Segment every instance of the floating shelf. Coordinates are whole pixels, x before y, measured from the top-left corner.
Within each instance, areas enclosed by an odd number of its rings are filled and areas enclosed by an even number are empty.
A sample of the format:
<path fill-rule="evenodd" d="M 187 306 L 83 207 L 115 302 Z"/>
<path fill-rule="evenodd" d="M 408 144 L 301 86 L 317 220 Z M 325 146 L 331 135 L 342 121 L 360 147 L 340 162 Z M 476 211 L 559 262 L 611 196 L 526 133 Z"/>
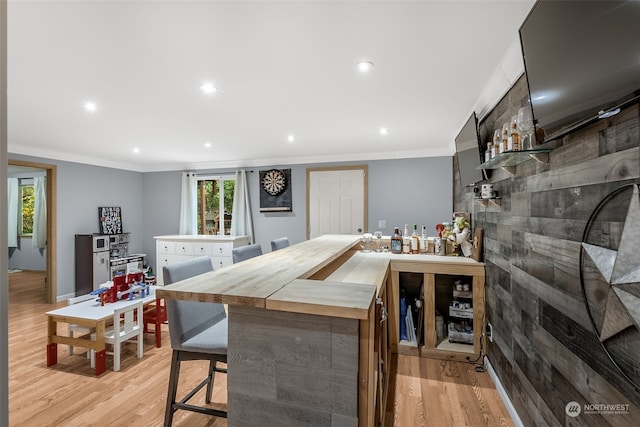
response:
<path fill-rule="evenodd" d="M 480 198 L 476 197 L 475 200 L 479 201 L 483 206 L 487 206 L 490 204 L 492 204 L 496 206 L 500 206 L 501 204 L 501 199 L 500 197 L 486 198 Z"/>
<path fill-rule="evenodd" d="M 496 169 L 501 168 L 514 175 L 516 166 L 532 159 L 542 163 L 549 163 L 549 153 L 553 150 L 550 148 L 536 148 L 536 149 L 517 151 L 506 151 L 497 155 L 488 161 L 481 164 L 475 169 Z"/>

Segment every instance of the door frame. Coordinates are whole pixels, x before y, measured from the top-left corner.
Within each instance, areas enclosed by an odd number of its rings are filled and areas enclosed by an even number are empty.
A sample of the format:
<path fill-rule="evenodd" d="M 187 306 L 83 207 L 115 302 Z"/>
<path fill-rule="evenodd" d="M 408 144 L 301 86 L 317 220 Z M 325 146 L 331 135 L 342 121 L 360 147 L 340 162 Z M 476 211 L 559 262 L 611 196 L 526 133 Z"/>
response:
<path fill-rule="evenodd" d="M 46 231 L 47 242 L 46 253 L 46 267 L 45 286 L 47 303 L 57 303 L 57 271 L 56 267 L 57 263 L 56 251 L 57 243 L 56 215 L 57 211 L 57 166 L 55 165 L 18 160 L 8 159 L 8 165 L 30 167 L 46 170 L 47 183 L 46 188 L 47 193 L 46 208 L 47 208 Z"/>
<path fill-rule="evenodd" d="M 327 167 L 315 167 L 306 169 L 306 239 L 310 240 L 310 174 L 313 172 L 349 171 L 350 170 L 359 170 L 363 172 L 363 178 L 364 184 L 363 193 L 363 200 L 364 206 L 363 213 L 364 217 L 363 222 L 363 232 L 368 230 L 368 165 L 364 164 L 360 165 L 333 166 Z"/>

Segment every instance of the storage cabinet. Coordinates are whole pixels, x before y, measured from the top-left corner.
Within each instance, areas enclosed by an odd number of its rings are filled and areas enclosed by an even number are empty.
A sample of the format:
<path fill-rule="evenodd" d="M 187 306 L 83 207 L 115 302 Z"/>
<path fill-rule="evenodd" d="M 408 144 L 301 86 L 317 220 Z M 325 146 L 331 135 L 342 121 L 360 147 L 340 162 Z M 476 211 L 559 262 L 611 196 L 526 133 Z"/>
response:
<path fill-rule="evenodd" d="M 484 264 L 469 258 L 428 255 L 394 255 L 391 259 L 391 291 L 389 296 L 391 345 L 394 352 L 432 358 L 462 361 L 476 357 L 480 354 L 480 343 L 484 318 Z M 409 343 L 400 339 L 400 325 L 402 321 L 400 313 L 400 303 L 401 289 L 405 287 L 406 278 L 401 279 L 401 272 L 403 277 L 408 273 L 417 274 L 422 277 L 421 286 L 423 297 L 422 305 L 423 319 L 416 324 L 417 341 L 424 344 Z M 455 289 L 458 282 L 470 285 L 467 291 Z M 438 312 L 444 318 L 442 323 L 437 321 Z"/>
<path fill-rule="evenodd" d="M 156 242 L 156 259 L 157 281 L 158 285 L 163 285 L 162 267 L 184 261 L 188 259 L 205 255 L 211 257 L 214 269 L 222 268 L 222 267 L 233 264 L 232 253 L 233 248 L 249 244 L 249 236 L 223 236 L 201 235 L 169 235 L 167 236 L 155 236 Z"/>

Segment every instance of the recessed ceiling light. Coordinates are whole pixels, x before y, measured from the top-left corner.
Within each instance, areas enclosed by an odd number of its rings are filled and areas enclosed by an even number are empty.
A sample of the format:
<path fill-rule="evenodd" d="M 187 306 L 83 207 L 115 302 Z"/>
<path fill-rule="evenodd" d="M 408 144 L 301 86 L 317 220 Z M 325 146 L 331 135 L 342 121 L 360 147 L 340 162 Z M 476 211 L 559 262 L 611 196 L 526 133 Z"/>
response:
<path fill-rule="evenodd" d="M 205 148 L 211 148 L 212 144 L 209 142 L 205 142 L 204 145 Z"/>
<path fill-rule="evenodd" d="M 95 102 L 91 101 L 87 101 L 86 103 L 85 101 L 84 107 L 87 112 L 93 113 L 97 111 L 97 105 Z"/>
<path fill-rule="evenodd" d="M 287 139 L 289 143 L 290 142 L 294 142 L 295 140 L 295 139 L 294 135 L 288 135 Z"/>
<path fill-rule="evenodd" d="M 218 90 L 217 89 L 212 83 L 208 82 L 201 84 L 200 88 L 202 92 L 209 95 L 214 93 Z"/>
<path fill-rule="evenodd" d="M 380 134 L 383 135 L 387 135 L 389 131 L 388 128 L 384 127 L 380 128 Z"/>
<path fill-rule="evenodd" d="M 134 148 L 133 149 L 133 153 L 138 154 L 140 151 L 141 150 L 137 147 L 136 147 Z"/>
<path fill-rule="evenodd" d="M 357 67 L 359 71 L 364 73 L 369 72 L 372 68 L 374 64 L 370 61 L 361 61 L 357 63 Z"/>

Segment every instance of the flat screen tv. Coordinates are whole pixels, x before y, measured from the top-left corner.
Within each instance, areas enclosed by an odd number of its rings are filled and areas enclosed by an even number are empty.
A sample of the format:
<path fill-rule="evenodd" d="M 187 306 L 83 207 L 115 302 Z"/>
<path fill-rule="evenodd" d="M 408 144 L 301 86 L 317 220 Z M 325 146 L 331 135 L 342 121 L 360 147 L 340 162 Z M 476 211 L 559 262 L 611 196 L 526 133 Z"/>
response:
<path fill-rule="evenodd" d="M 536 124 L 544 130 L 546 142 L 560 137 L 598 119 L 615 114 L 617 109 L 638 101 L 640 97 L 640 0 L 620 1 L 559 1 L 539 0 L 533 7 L 519 31 L 533 115 Z"/>
<path fill-rule="evenodd" d="M 480 147 L 481 147 L 476 114 L 473 112 L 458 134 L 455 139 L 456 152 L 458 160 L 458 169 L 461 187 L 473 185 L 478 182 L 486 179 L 483 170 L 476 169 L 482 162 L 481 152 Z"/>

